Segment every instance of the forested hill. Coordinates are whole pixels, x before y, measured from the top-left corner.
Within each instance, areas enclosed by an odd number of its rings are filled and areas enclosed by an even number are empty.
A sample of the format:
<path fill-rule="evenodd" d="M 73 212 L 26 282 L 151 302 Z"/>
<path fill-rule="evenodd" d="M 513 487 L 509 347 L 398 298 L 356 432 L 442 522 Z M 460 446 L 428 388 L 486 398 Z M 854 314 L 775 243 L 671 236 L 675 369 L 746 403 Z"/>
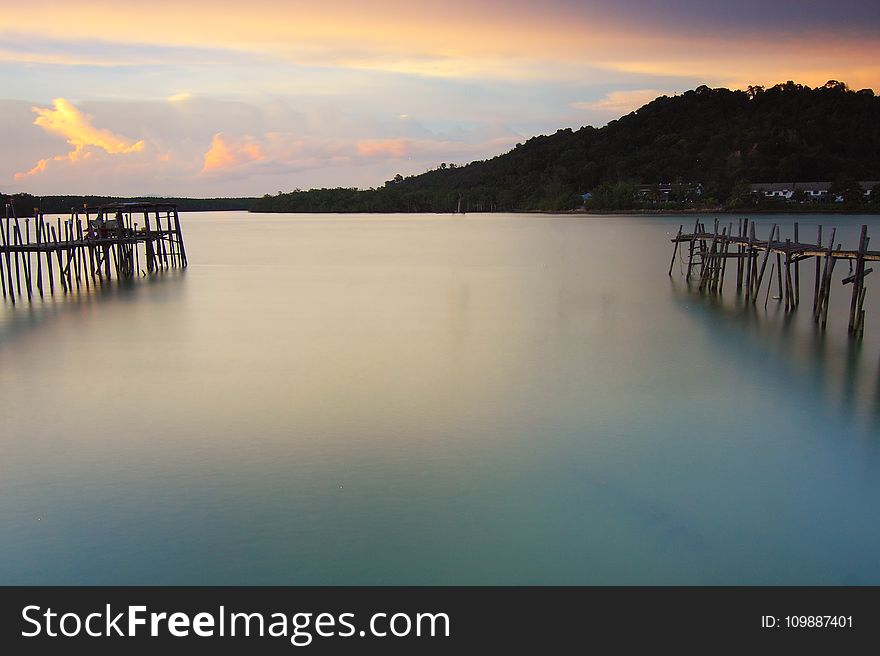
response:
<path fill-rule="evenodd" d="M 459 167 L 443 165 L 424 174 L 392 180 L 376 190 L 330 189 L 300 191 L 261 198 L 253 207 L 259 211 L 454 211 L 461 197 L 463 211 L 566 210 L 582 205 L 581 194 L 591 191 L 602 197 L 621 189 L 634 189 L 633 185 L 678 182 L 703 184 L 702 204 L 733 205 L 742 200 L 748 182 L 880 180 L 880 99 L 870 90 L 852 91 L 845 84 L 833 81 L 815 89 L 790 82 L 769 88 L 751 87 L 745 91 L 701 87 L 673 97 L 664 96 L 601 128 L 562 129 L 551 135 L 532 138 L 503 155 Z"/>
<path fill-rule="evenodd" d="M 182 211 L 206 211 L 249 210 L 257 199 L 253 198 L 191 198 L 169 197 L 128 197 L 87 195 L 83 196 L 43 196 L 39 197 L 23 193 L 8 196 L 0 192 L 0 204 L 5 205 L 10 202 L 18 217 L 33 216 L 34 210 L 38 209 L 49 214 L 68 213 L 75 209 L 80 211 L 85 206 L 93 209 L 105 204 L 124 202 L 166 202 L 175 204 Z"/>

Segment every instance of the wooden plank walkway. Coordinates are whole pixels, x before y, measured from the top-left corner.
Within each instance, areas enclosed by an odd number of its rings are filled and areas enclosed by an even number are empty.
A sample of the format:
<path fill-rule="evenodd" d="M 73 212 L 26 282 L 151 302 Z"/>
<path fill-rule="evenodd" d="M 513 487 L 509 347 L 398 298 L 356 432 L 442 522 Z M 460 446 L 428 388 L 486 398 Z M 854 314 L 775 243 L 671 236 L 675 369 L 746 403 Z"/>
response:
<path fill-rule="evenodd" d="M 768 250 L 768 245 L 771 253 L 785 255 L 790 253 L 793 259 L 807 259 L 811 257 L 824 257 L 827 250 L 814 244 L 779 241 L 768 241 L 754 240 L 753 247 L 761 251 Z M 711 241 L 714 235 L 709 232 L 681 234 L 671 241 L 687 242 L 698 240 Z M 840 250 L 833 253 L 834 259 L 850 259 L 854 260 L 860 257 L 858 250 Z M 860 256 L 867 261 L 880 261 L 880 251 L 867 251 Z M 727 240 L 733 245 L 743 245 L 748 244 L 748 239 L 740 237 L 732 237 Z M 724 257 L 733 258 L 746 256 L 736 253 L 729 253 Z"/>
<path fill-rule="evenodd" d="M 49 220 L 36 209 L 33 217 L 18 218 L 12 205 L 6 204 L 4 218 L 0 218 L 0 286 L 4 298 L 15 304 L 17 298 L 31 300 L 37 295 L 55 294 L 56 281 L 65 293 L 111 278 L 114 272 L 117 279 L 131 278 L 139 273 L 146 275 L 170 268 L 188 266 L 177 206 L 171 204 L 157 203 L 123 203 L 102 206 L 95 209 L 71 210 L 69 218 Z"/>
<path fill-rule="evenodd" d="M 669 270 L 671 276 L 681 244 L 687 244 L 686 278 L 689 282 L 694 278 L 698 279 L 700 291 L 718 292 L 722 291 L 728 260 L 736 261 L 736 290 L 755 305 L 758 300 L 769 260 L 770 274 L 764 299 L 765 307 L 768 300 L 775 270 L 779 301 L 784 302 L 787 311 L 796 309 L 800 302 L 800 264 L 812 258 L 816 261 L 813 294 L 813 317 L 825 329 L 835 264 L 842 259 L 850 262 L 851 274 L 840 281 L 844 285 L 853 285 L 848 326 L 850 334 L 862 336 L 864 329 L 865 313 L 863 308 L 866 291 L 864 280 L 874 270 L 865 266 L 865 262 L 880 261 L 880 251 L 868 251 L 867 225 L 862 225 L 858 248 L 843 249 L 841 244 L 835 242 L 836 228 L 832 229 L 827 245 L 823 245 L 822 226 L 817 226 L 816 243 L 800 241 L 798 222 L 793 225 L 793 239 L 781 239 L 779 226 L 773 224 L 766 239 L 757 238 L 754 221 L 738 219 L 735 235 L 733 222 L 721 227 L 717 218 L 711 231 L 698 218 L 691 232 L 684 233 L 682 224 L 673 240 L 674 248 Z"/>

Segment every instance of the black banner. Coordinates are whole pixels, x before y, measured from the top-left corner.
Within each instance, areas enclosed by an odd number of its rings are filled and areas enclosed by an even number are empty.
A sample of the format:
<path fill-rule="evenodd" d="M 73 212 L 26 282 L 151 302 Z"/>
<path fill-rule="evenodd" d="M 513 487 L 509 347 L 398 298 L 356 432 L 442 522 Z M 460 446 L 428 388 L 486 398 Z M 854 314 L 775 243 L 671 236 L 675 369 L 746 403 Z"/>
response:
<path fill-rule="evenodd" d="M 0 647 L 8 654 L 64 653 L 85 648 L 92 654 L 117 654 L 143 650 L 163 654 L 224 652 L 226 647 L 240 653 L 471 653 L 477 650 L 513 650 L 517 653 L 561 653 L 613 644 L 615 651 L 653 645 L 658 648 L 789 647 L 804 645 L 842 649 L 867 644 L 880 637 L 880 595 L 875 587 L 806 588 L 714 587 L 430 587 L 0 587 Z"/>

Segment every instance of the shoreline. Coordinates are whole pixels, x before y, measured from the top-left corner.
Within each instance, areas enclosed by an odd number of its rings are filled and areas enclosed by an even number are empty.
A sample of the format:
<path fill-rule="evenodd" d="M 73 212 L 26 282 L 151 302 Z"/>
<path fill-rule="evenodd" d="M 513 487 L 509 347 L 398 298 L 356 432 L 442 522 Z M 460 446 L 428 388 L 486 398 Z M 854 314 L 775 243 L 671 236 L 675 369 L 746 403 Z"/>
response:
<path fill-rule="evenodd" d="M 876 208 L 803 208 L 769 209 L 763 208 L 757 209 L 737 208 L 733 209 L 721 208 L 708 209 L 704 208 L 684 209 L 645 209 L 645 208 L 625 210 L 577 210 L 552 212 L 546 211 L 538 211 L 533 213 L 564 214 L 609 215 L 651 215 L 666 216 L 704 214 L 758 214 L 763 215 L 788 214 L 797 215 L 810 214 L 825 215 L 829 214 L 850 215 L 880 215 L 880 205 Z"/>

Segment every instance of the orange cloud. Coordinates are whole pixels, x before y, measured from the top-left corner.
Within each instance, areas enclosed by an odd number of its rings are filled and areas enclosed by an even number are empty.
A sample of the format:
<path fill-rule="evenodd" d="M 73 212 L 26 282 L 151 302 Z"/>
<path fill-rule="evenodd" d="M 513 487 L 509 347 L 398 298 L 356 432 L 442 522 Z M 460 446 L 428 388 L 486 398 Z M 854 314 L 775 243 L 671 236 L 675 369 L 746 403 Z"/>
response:
<path fill-rule="evenodd" d="M 95 128 L 91 123 L 91 118 L 81 112 L 71 103 L 62 97 L 53 101 L 54 110 L 34 107 L 33 111 L 39 115 L 33 123 L 43 128 L 48 132 L 55 133 L 65 137 L 69 144 L 73 145 L 75 150 L 68 156 L 73 160 L 77 159 L 85 146 L 95 146 L 102 149 L 111 154 L 128 153 L 142 150 L 145 142 L 141 141 L 133 143 L 108 131 Z"/>
<path fill-rule="evenodd" d="M 45 171 L 47 166 L 50 161 L 64 161 L 68 157 L 66 156 L 60 155 L 49 158 L 39 160 L 32 168 L 25 172 L 19 172 L 15 173 L 14 178 L 17 181 L 21 181 L 28 177 L 36 175 Z"/>
<path fill-rule="evenodd" d="M 220 133 L 216 133 L 213 138 L 209 149 L 204 156 L 203 172 L 209 172 L 227 169 L 251 162 L 265 159 L 261 145 L 253 139 L 248 137 L 237 140 L 231 140 Z"/>
<path fill-rule="evenodd" d="M 109 131 L 96 128 L 92 125 L 90 116 L 84 114 L 71 103 L 63 98 L 53 100 L 53 109 L 35 107 L 31 109 L 38 115 L 33 123 L 50 133 L 57 134 L 64 137 L 74 149 L 65 155 L 58 155 L 38 161 L 36 165 L 27 172 L 15 174 L 15 179 L 19 180 L 43 172 L 50 161 L 67 161 L 74 163 L 91 156 L 91 151 L 87 150 L 89 146 L 98 148 L 109 154 L 124 154 L 142 151 L 144 147 L 144 140 L 132 142 Z"/>

